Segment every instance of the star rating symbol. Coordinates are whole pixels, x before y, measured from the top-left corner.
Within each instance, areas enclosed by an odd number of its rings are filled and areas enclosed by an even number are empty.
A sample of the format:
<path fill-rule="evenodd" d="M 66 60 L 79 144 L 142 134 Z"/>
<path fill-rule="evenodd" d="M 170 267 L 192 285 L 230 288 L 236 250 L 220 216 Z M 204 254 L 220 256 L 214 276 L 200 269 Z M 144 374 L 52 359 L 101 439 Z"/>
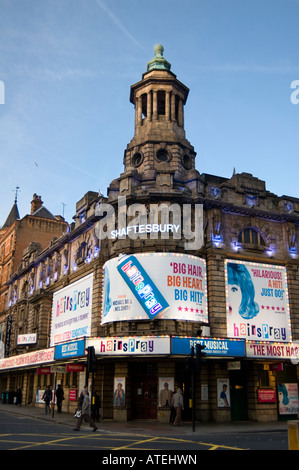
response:
<path fill-rule="evenodd" d="M 268 306 L 262 305 L 261 304 L 261 309 L 264 310 L 264 309 L 268 310 L 272 309 L 273 310 L 280 311 L 284 312 L 286 310 L 284 309 L 286 308 L 277 306 L 275 307 L 276 306 L 272 306 L 266 305 Z"/>
<path fill-rule="evenodd" d="M 179 312 L 183 312 L 182 311 L 194 313 L 194 311 L 197 315 L 199 313 L 203 314 L 204 312 L 204 310 L 202 309 L 190 307 L 190 308 L 186 306 L 187 307 L 178 306 L 177 308 Z"/>

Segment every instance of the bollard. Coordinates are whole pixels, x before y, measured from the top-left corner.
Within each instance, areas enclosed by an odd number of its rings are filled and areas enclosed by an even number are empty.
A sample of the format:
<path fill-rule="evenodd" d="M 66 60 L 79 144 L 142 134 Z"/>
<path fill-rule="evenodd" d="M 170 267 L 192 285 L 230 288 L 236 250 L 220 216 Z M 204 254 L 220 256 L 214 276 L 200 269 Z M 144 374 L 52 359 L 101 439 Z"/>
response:
<path fill-rule="evenodd" d="M 291 450 L 299 450 L 299 420 L 296 420 L 292 421 L 288 421 L 288 449 Z"/>

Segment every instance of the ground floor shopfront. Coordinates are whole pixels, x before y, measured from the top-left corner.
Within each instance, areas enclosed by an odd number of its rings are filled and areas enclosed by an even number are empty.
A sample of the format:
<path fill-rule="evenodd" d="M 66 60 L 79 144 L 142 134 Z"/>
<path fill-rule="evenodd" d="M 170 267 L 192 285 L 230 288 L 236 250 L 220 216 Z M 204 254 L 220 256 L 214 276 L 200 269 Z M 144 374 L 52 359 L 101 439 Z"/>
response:
<path fill-rule="evenodd" d="M 22 405 L 45 406 L 41 396 L 47 385 L 52 386 L 53 394 L 60 383 L 64 391 L 65 398 L 61 411 L 73 413 L 77 405 L 79 395 L 86 382 L 93 397 L 96 391 L 101 398 L 101 414 L 104 419 L 113 419 L 117 421 L 140 419 L 147 419 L 169 422 L 170 414 L 170 395 L 167 391 L 173 391 L 179 386 L 183 392 L 184 400 L 183 420 L 188 421 L 192 420 L 192 374 L 186 368 L 186 359 L 197 342 L 205 345 L 206 356 L 199 373 L 195 374 L 194 388 L 196 420 L 201 421 L 227 422 L 245 420 L 267 421 L 297 418 L 298 408 L 298 369 L 292 345 L 288 344 L 253 343 L 235 340 L 210 338 L 128 337 L 124 338 L 91 338 L 63 344 L 37 353 L 30 353 L 1 360 L 0 381 L 1 400 L 11 404 L 15 399 L 15 392 L 19 387 L 22 391 Z M 86 347 L 94 346 L 96 365 L 96 370 L 90 373 L 86 372 Z"/>

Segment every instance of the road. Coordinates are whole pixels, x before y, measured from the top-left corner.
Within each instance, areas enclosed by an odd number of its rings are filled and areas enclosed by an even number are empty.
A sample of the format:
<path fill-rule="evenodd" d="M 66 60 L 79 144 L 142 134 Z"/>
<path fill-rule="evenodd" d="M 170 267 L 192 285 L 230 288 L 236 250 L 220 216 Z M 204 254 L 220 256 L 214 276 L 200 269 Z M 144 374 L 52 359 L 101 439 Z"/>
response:
<path fill-rule="evenodd" d="M 146 431 L 130 432 L 112 432 L 99 428 L 94 434 L 89 427 L 81 427 L 80 432 L 76 432 L 68 425 L 4 412 L 0 410 L 0 450 L 95 450 L 103 452 L 103 458 L 110 457 L 115 454 L 119 456 L 122 452 L 126 455 L 138 455 L 142 451 L 151 456 L 161 454 L 166 451 L 174 455 L 189 455 L 189 459 L 204 450 L 227 450 L 232 451 L 243 450 L 288 450 L 288 440 L 287 431 L 244 432 L 238 433 L 233 432 L 222 434 L 215 433 L 207 435 L 197 433 L 183 434 L 179 437 L 171 435 L 147 435 Z M 144 462 L 153 464 L 158 462 Z M 192 460 L 188 463 L 193 464 Z"/>

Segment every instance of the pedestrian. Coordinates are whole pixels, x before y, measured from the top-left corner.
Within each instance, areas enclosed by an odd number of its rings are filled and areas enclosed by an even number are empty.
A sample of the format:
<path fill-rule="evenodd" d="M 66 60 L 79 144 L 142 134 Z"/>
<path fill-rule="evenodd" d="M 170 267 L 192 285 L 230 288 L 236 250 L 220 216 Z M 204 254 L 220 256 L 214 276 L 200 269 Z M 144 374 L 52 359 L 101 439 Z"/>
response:
<path fill-rule="evenodd" d="M 100 415 L 101 401 L 100 396 L 98 391 L 96 391 L 94 397 L 95 401 L 94 405 L 95 417 L 95 421 L 99 422 L 100 420 Z"/>
<path fill-rule="evenodd" d="M 17 405 L 21 406 L 22 402 L 22 392 L 21 388 L 18 388 L 16 392 L 16 405 L 19 406 Z"/>
<path fill-rule="evenodd" d="M 78 406 L 81 410 L 82 406 L 84 397 L 84 391 L 87 391 L 88 393 L 88 389 L 87 385 L 85 385 L 83 391 L 81 391 L 78 401 Z"/>
<path fill-rule="evenodd" d="M 170 410 L 170 424 L 173 424 L 175 419 L 176 413 L 176 411 L 173 405 L 173 399 L 174 393 L 172 392 L 170 404 L 171 409 Z"/>
<path fill-rule="evenodd" d="M 57 407 L 58 413 L 61 413 L 62 403 L 62 402 L 64 399 L 64 392 L 60 384 L 59 383 L 56 391 L 57 403 Z"/>
<path fill-rule="evenodd" d="M 45 401 L 45 413 L 46 415 L 49 410 L 49 414 L 51 412 L 50 405 L 50 404 L 52 397 L 52 391 L 49 385 L 48 385 L 41 399 Z"/>
<path fill-rule="evenodd" d="M 74 428 L 74 431 L 79 431 L 83 420 L 86 417 L 90 425 L 90 427 L 93 427 L 93 432 L 95 432 L 98 428 L 94 422 L 91 418 L 90 413 L 91 413 L 90 408 L 90 402 L 89 395 L 86 389 L 83 392 L 83 401 L 81 411 L 81 415 L 78 420 L 76 428 Z"/>
<path fill-rule="evenodd" d="M 183 395 L 181 390 L 178 386 L 176 393 L 173 396 L 173 405 L 175 409 L 176 413 L 175 419 L 173 424 L 178 426 L 181 425 L 181 416 L 182 412 L 184 409 Z"/>

